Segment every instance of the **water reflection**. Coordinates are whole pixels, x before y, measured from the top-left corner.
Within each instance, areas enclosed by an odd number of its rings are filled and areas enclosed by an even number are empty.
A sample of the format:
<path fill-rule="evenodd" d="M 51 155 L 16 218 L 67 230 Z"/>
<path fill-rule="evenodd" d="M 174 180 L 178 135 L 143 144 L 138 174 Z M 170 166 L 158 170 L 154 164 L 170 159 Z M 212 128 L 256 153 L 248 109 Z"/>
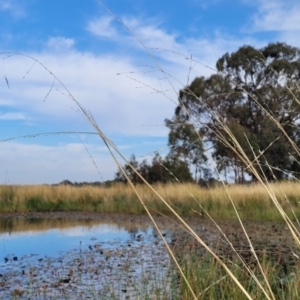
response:
<path fill-rule="evenodd" d="M 113 295 L 118 295 L 117 299 L 133 298 L 137 295 L 142 298 L 153 293 L 152 287 L 154 284 L 157 294 L 159 289 L 164 293 L 164 299 L 168 299 L 166 288 L 170 283 L 170 260 L 162 243 L 152 227 L 146 224 L 138 226 L 131 222 L 119 223 L 90 220 L 34 219 L 35 220 L 9 219 L 0 221 L 0 299 L 8 299 L 17 294 L 25 299 L 44 299 L 49 296 L 58 299 L 82 299 L 82 297 L 94 297 L 101 299 L 109 298 Z"/>
<path fill-rule="evenodd" d="M 111 220 L 104 219 L 104 221 L 91 219 L 91 218 L 82 219 L 78 218 L 63 218 L 61 217 L 53 218 L 2 218 L 0 217 L 0 233 L 7 233 L 11 234 L 16 232 L 31 231 L 35 231 L 39 232 L 54 228 L 61 229 L 73 228 L 75 226 L 83 226 L 88 228 L 95 225 L 104 224 L 110 224 L 116 226 L 121 229 L 132 231 L 139 229 L 144 229 L 150 226 L 148 222 L 144 222 L 137 224 L 129 220 L 123 220 L 125 221 L 118 220 L 118 222 Z"/>
<path fill-rule="evenodd" d="M 37 254 L 40 256 L 57 256 L 59 252 L 74 249 L 78 249 L 80 246 L 84 248 L 88 246 L 92 237 L 103 243 L 103 247 L 110 247 L 111 243 L 123 243 L 129 240 L 134 239 L 135 235 L 139 230 L 135 229 L 133 234 L 122 227 L 112 224 L 97 224 L 99 225 L 85 226 L 76 226 L 69 228 L 60 229 L 56 228 L 39 231 L 35 230 L 20 231 L 16 231 L 0 234 L 0 258 L 3 258 L 8 255 L 18 256 L 23 255 Z"/>

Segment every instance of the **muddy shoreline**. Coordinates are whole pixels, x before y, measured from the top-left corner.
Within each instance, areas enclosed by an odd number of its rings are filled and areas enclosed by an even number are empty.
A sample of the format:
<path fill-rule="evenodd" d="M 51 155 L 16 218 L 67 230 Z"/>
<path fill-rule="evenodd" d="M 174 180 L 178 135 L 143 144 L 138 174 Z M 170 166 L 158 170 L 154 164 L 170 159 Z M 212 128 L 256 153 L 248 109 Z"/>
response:
<path fill-rule="evenodd" d="M 21 231 L 37 232 L 42 233 L 35 239 L 29 238 L 28 243 L 35 246 L 17 253 L 12 251 L 12 248 L 0 257 L 0 299 L 59 299 L 149 299 L 157 287 L 163 299 L 176 299 L 170 294 L 174 292 L 170 287 L 173 267 L 163 243 L 157 234 L 153 232 L 149 222 L 143 217 L 126 216 L 77 213 L 51 213 L 12 214 L 0 215 L 0 223 L 3 233 L 17 236 Z M 49 249 L 55 243 L 60 245 L 52 252 L 42 252 L 38 241 L 45 232 L 53 231 L 59 236 L 58 231 L 71 230 L 82 225 L 85 229 L 103 226 L 107 228 L 103 232 L 99 229 L 83 231 L 75 231 L 75 235 L 69 235 L 71 240 L 75 239 L 75 243 L 65 243 L 60 239 L 52 240 L 52 245 L 46 237 L 41 239 Z M 68 239 L 68 234 L 62 234 L 64 239 Z M 22 248 L 24 240 L 17 246 Z M 112 225 L 111 230 L 106 231 L 110 224 Z M 1 240 L 5 246 L 5 240 Z M 72 245 L 70 248 L 65 245 Z"/>
<path fill-rule="evenodd" d="M 300 265 L 296 256 L 300 256 L 300 252 L 288 228 L 284 222 L 279 222 L 263 221 L 259 222 L 255 221 L 246 221 L 243 223 L 255 250 L 258 256 L 268 258 L 274 263 L 281 266 L 285 272 L 291 266 Z M 221 221 L 217 221 L 218 225 L 222 232 L 209 220 L 202 218 L 189 217 L 184 219 L 203 241 L 212 249 L 224 257 L 231 259 L 233 255 L 232 246 L 246 262 L 253 259 L 248 242 L 239 223 L 231 220 Z M 89 220 L 120 223 L 127 222 L 137 226 L 141 225 L 148 226 L 152 225 L 150 218 L 146 215 L 116 214 L 85 212 L 33 212 L 31 213 L 12 213 L 0 214 L 0 219 L 22 219 L 26 220 L 37 219 L 52 219 Z M 207 251 L 180 226 L 176 222 L 176 220 L 163 216 L 153 216 L 160 229 L 169 231 L 171 235 L 171 242 L 170 244 L 176 253 L 196 253 L 203 256 Z"/>

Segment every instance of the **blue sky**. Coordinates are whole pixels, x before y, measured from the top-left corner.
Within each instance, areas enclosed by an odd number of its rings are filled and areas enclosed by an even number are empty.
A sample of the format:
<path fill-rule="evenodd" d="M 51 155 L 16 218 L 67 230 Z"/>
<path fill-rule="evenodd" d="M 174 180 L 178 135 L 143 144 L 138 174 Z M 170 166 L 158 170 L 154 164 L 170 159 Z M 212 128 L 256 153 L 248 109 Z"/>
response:
<path fill-rule="evenodd" d="M 100 181 L 112 179 L 117 169 L 99 137 L 85 134 L 71 135 L 52 135 L 21 138 L 26 135 L 60 131 L 93 132 L 93 128 L 77 110 L 76 104 L 69 98 L 61 85 L 42 66 L 25 56 L 13 55 L 8 57 L 4 52 L 18 52 L 35 58 L 57 76 L 83 106 L 90 111 L 100 128 L 118 147 L 127 158 L 134 152 L 139 159 L 151 159 L 151 152 L 161 149 L 162 156 L 167 153 L 167 130 L 164 125 L 164 119 L 172 117 L 177 101 L 177 92 L 197 76 L 213 74 L 216 60 L 226 52 L 232 52 L 246 44 L 261 48 L 271 42 L 283 42 L 300 47 L 300 3 L 296 0 L 213 0 L 209 1 L 191 0 L 160 1 L 154 0 L 106 0 L 101 2 L 90 0 L 0 0 L 0 43 L 1 47 L 0 74 L 0 139 L 15 138 L 0 144 L 0 183 L 28 184 L 56 183 L 66 179 L 73 181 Z M 91 154 L 98 168 L 94 166 L 89 154 Z"/>

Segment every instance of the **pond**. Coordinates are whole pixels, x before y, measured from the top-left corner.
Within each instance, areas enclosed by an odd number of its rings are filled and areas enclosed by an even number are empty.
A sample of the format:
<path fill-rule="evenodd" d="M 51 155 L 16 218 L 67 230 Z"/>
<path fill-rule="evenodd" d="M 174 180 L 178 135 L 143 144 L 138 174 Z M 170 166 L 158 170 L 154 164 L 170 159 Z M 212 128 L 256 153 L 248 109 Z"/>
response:
<path fill-rule="evenodd" d="M 132 224 L 132 222 L 121 222 L 92 220 L 44 219 L 9 219 L 0 219 L 0 299 L 140 299 L 153 298 L 158 295 L 160 299 L 173 299 L 171 286 L 174 273 L 170 259 L 163 243 L 154 228 L 149 224 Z M 172 235 L 167 232 L 163 232 L 167 239 Z"/>

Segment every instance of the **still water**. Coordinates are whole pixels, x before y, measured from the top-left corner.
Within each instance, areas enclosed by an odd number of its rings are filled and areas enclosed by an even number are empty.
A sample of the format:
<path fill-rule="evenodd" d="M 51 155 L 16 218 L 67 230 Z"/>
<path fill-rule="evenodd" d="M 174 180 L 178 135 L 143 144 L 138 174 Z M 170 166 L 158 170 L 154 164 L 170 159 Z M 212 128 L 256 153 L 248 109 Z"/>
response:
<path fill-rule="evenodd" d="M 0 252 L 0 258 L 3 264 L 5 256 L 18 256 L 35 254 L 44 257 L 57 257 L 61 251 L 69 251 L 73 249 L 85 248 L 90 245 L 91 241 L 97 239 L 105 248 L 114 247 L 118 244 L 121 244 L 127 242 L 132 242 L 134 239 L 134 235 L 118 225 L 108 224 L 97 224 L 99 225 L 88 226 L 76 226 L 64 229 L 55 228 L 42 231 L 29 231 L 6 233 L 0 234 L 0 243 L 1 247 Z M 149 227 L 144 233 L 147 241 L 149 240 L 149 235 L 151 234 L 151 230 Z"/>
<path fill-rule="evenodd" d="M 169 290 L 171 271 L 171 262 L 162 242 L 153 228 L 149 225 L 137 226 L 130 223 L 89 221 L 89 222 L 69 220 L 38 220 L 0 220 L 0 299 L 10 299 L 14 297 L 20 299 L 132 299 L 162 295 L 164 299 L 170 298 Z"/>

